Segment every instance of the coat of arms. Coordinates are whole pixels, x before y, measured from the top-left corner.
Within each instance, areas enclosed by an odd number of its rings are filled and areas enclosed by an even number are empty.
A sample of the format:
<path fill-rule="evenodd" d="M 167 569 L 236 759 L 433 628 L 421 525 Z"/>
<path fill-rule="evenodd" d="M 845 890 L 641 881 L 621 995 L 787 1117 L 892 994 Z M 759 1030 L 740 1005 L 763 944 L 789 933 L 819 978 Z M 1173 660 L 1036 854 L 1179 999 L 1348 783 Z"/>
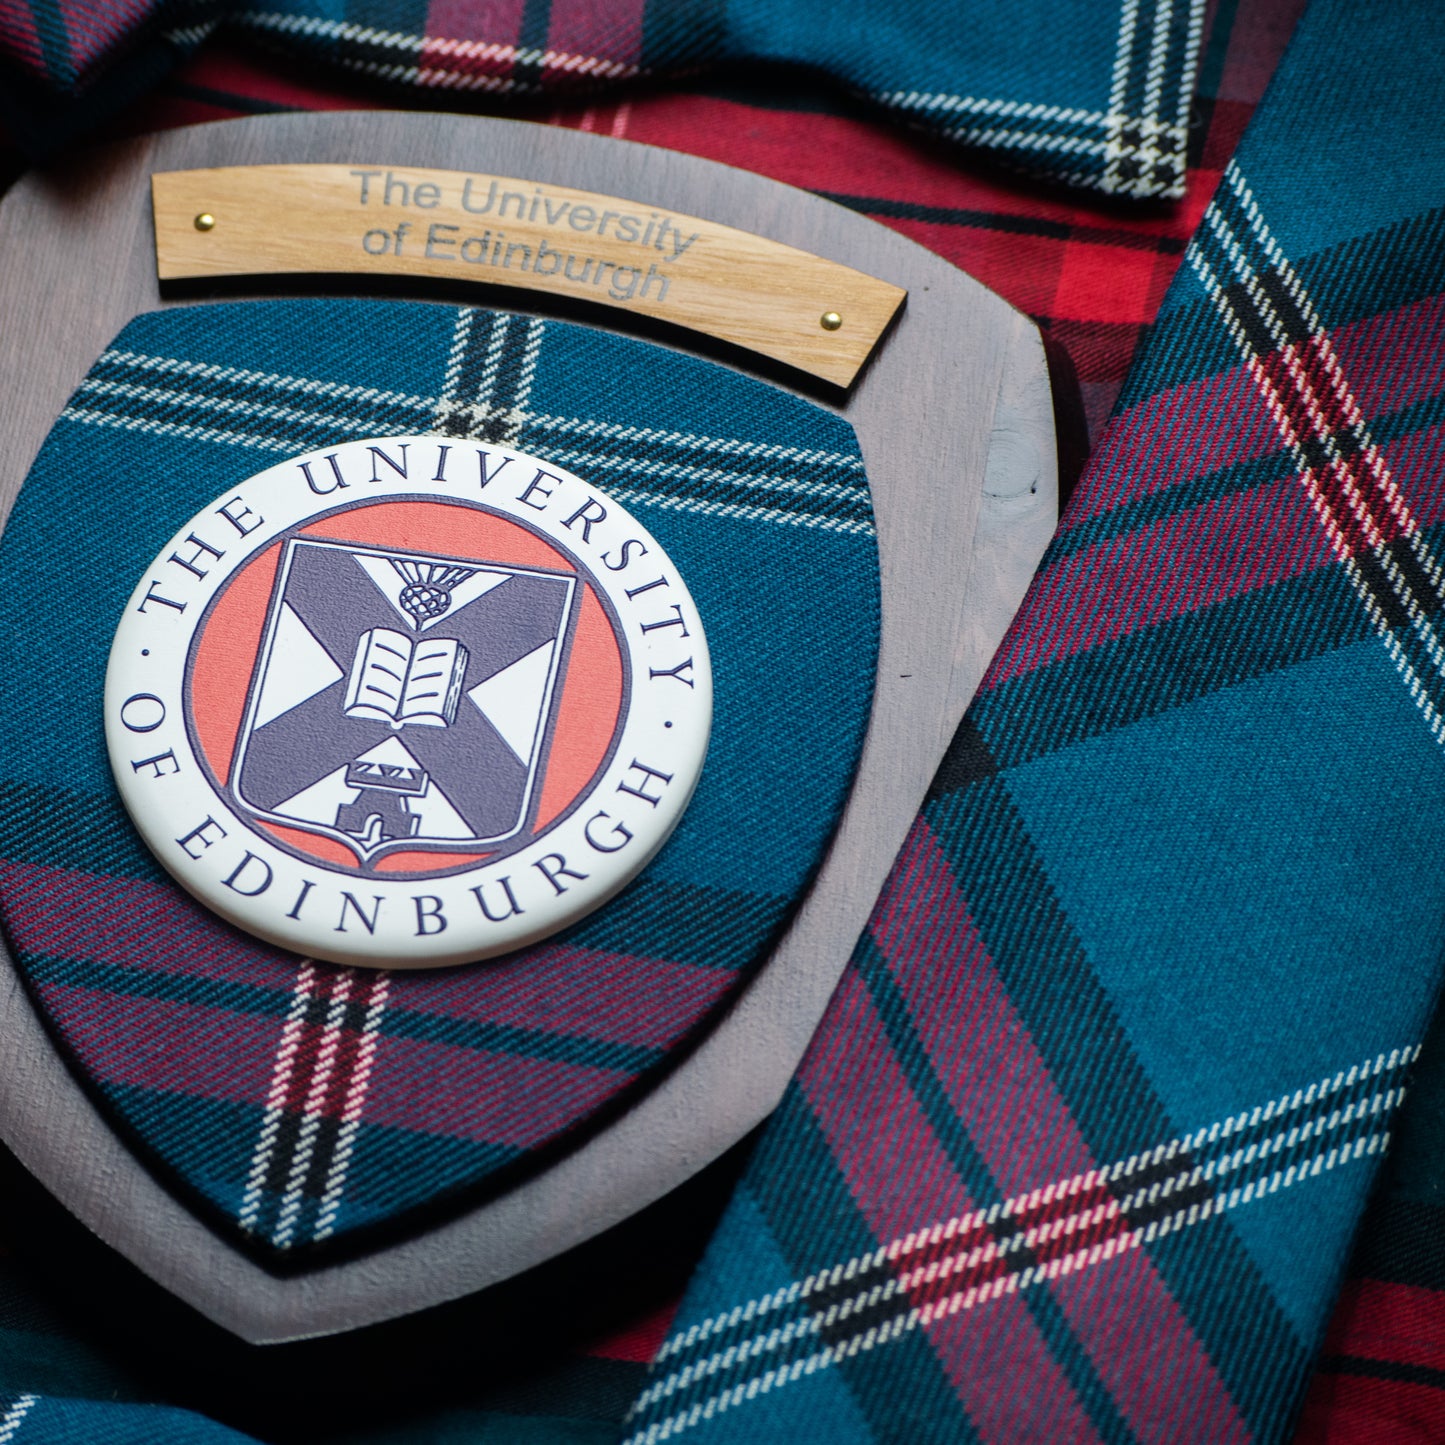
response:
<path fill-rule="evenodd" d="M 524 830 L 543 758 L 576 586 L 575 575 L 316 540 L 292 539 L 285 546 L 252 680 L 231 786 L 237 804 L 259 818 L 335 838 L 369 866 L 396 849 L 478 851 L 500 848 Z"/>

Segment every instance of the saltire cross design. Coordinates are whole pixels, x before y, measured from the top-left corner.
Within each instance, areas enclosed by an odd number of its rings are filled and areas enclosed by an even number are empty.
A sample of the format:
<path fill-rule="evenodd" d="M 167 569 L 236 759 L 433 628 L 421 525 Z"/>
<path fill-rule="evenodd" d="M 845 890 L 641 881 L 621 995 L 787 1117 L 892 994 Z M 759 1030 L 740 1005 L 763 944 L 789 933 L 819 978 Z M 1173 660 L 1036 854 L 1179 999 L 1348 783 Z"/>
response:
<path fill-rule="evenodd" d="M 488 564 L 294 537 L 285 546 L 251 685 L 230 791 L 239 806 L 259 819 L 335 838 L 368 866 L 399 850 L 497 848 L 523 834 L 546 753 L 550 721 L 577 584 L 574 573 Z"/>

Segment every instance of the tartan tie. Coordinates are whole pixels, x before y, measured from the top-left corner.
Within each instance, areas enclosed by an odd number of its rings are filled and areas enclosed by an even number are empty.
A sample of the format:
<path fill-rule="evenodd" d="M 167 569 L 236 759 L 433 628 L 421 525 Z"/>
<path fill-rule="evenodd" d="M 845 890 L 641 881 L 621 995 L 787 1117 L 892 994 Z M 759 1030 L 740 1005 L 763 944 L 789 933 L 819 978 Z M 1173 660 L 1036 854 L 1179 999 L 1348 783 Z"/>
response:
<path fill-rule="evenodd" d="M 1442 647 L 1440 420 L 1445 394 L 1445 217 L 1435 95 L 1445 23 L 1433 6 L 1316 0 L 1199 229 L 1109 427 L 1024 605 L 952 746 L 804 1063 L 762 1140 L 633 1412 L 629 1445 L 662 1441 L 1280 1440 L 1290 1427 L 1353 1231 L 1437 988 L 1444 900 L 1430 846 L 1445 793 L 1445 651 Z M 1348 97 L 1329 83 L 1350 56 Z"/>

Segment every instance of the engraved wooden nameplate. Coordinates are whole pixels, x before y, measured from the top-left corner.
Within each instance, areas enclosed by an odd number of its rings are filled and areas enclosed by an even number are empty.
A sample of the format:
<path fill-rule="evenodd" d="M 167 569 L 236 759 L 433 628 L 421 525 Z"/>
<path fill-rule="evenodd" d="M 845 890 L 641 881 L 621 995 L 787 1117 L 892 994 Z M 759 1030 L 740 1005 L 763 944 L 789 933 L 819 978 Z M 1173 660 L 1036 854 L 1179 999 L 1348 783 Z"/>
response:
<path fill-rule="evenodd" d="M 283 164 L 158 173 L 152 179 L 159 280 L 288 274 L 384 274 L 513 286 L 616 307 L 712 336 L 845 388 L 851 384 L 906 297 L 905 290 L 859 271 L 762 236 L 661 207 L 543 182 L 449 170 L 315 164 Z"/>

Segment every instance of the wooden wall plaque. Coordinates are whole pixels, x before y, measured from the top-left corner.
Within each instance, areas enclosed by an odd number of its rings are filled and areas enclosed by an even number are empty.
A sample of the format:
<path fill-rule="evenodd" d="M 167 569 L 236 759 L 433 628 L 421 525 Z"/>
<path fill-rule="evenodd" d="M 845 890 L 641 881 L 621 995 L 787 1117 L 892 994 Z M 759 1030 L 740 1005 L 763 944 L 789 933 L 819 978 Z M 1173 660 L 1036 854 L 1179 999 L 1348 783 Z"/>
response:
<path fill-rule="evenodd" d="M 372 112 L 282 115 L 206 125 L 126 142 L 57 173 L 23 179 L 0 205 L 0 409 L 9 445 L 0 454 L 0 510 L 7 510 L 53 422 L 97 355 L 135 313 L 197 300 L 159 288 L 150 181 L 157 172 L 211 173 L 260 166 L 462 171 L 480 154 L 497 170 L 559 195 L 592 191 L 645 199 L 651 209 L 734 228 L 883 282 L 909 298 L 846 394 L 819 388 L 797 366 L 787 384 L 847 418 L 865 455 L 880 544 L 883 626 L 870 730 L 850 798 L 826 859 L 777 949 L 704 1040 L 648 1094 L 539 1173 L 411 1238 L 310 1272 L 278 1277 L 229 1246 L 137 1162 L 59 1056 L 15 969 L 0 951 L 0 1138 L 87 1227 L 192 1306 L 250 1342 L 277 1342 L 356 1328 L 437 1304 L 515 1275 L 599 1233 L 672 1190 L 745 1135 L 775 1107 L 822 1014 L 940 759 L 1053 531 L 1057 505 L 1056 451 L 1048 376 L 1038 330 L 998 297 L 929 251 L 847 209 L 770 180 L 685 155 L 560 128 L 458 116 Z M 641 319 L 622 306 L 598 306 L 587 321 L 623 331 Z M 194 233 L 196 192 L 174 197 Z M 523 298 L 543 314 L 557 297 L 534 290 Z M 369 277 L 344 283 L 365 295 Z"/>
<path fill-rule="evenodd" d="M 158 272 L 160 280 L 329 273 L 428 277 L 457 285 L 500 284 L 593 302 L 701 332 L 843 387 L 850 386 L 907 294 L 896 285 L 767 237 L 660 206 L 542 182 L 480 173 L 395 166 L 289 164 L 157 173 L 152 177 Z"/>

